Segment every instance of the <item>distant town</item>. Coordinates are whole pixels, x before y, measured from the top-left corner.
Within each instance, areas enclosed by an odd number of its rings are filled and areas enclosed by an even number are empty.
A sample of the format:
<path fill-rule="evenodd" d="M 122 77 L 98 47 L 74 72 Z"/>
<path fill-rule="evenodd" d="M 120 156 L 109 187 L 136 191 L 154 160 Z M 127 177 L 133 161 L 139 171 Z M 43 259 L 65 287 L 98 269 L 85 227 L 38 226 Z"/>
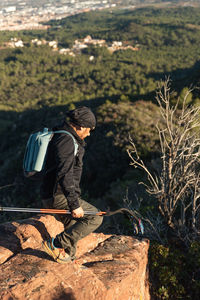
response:
<path fill-rule="evenodd" d="M 115 41 L 109 43 L 109 44 L 105 41 L 107 40 L 98 39 L 94 39 L 89 35 L 84 38 L 75 40 L 74 43 L 71 48 L 59 48 L 58 45 L 57 41 L 47 41 L 43 39 L 42 40 L 38 39 L 33 39 L 31 40 L 31 44 L 37 46 L 47 45 L 52 48 L 52 51 L 57 51 L 61 54 L 65 55 L 76 56 L 77 54 L 81 54 L 83 50 L 89 47 L 90 45 L 102 47 L 105 47 L 112 53 L 116 51 L 129 49 L 133 51 L 137 51 L 139 50 L 139 46 L 137 43 L 134 47 L 132 46 L 127 44 L 127 42 Z M 23 40 L 15 38 L 13 38 L 8 42 L 3 43 L 1 49 L 6 48 L 21 48 L 27 45 L 25 44 L 24 44 Z M 94 60 L 94 56 L 90 56 L 90 61 Z"/>
<path fill-rule="evenodd" d="M 154 0 L 87 0 L 89 1 L 83 0 L 24 0 L 0 0 L 0 31 L 7 30 L 20 30 L 45 29 L 49 27 L 41 23 L 54 19 L 61 19 L 68 16 L 84 12 L 95 10 L 99 10 L 109 8 L 111 9 L 117 7 L 133 9 L 139 5 L 147 5 L 159 2 L 160 1 Z M 198 5 L 198 1 L 183 1 L 185 0 L 179 2 L 185 6 L 194 6 Z M 180 1 L 174 1 L 172 0 L 168 2 L 164 0 L 160 0 L 161 4 L 166 5 L 170 3 L 177 3 Z"/>
<path fill-rule="evenodd" d="M 1 0 L 0 3 L 0 30 L 8 30 L 41 29 L 45 29 L 48 27 L 40 23 L 48 21 L 52 19 L 61 19 L 68 16 L 75 14 L 92 10 L 96 10 L 108 8 L 113 8 L 120 4 L 123 1 L 103 0 L 95 0 L 85 1 L 71 0 L 49 1 L 33 1 L 27 0 L 23 1 Z M 133 0 L 132 3 L 137 2 Z"/>

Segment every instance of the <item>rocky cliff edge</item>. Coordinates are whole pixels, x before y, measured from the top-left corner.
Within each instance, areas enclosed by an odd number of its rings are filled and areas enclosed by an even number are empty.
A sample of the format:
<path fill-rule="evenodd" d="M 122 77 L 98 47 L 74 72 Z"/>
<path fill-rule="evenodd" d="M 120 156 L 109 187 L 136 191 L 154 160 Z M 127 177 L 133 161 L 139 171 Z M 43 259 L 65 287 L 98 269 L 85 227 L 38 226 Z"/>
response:
<path fill-rule="evenodd" d="M 102 233 L 93 233 L 78 242 L 76 260 L 67 264 L 59 264 L 55 262 L 43 251 L 42 244 L 42 240 L 55 235 L 62 231 L 62 225 L 53 215 L 39 215 L 28 219 L 10 223 L 0 224 L 0 300 L 7 300 L 25 299 L 36 300 L 124 300 L 150 300 L 147 276 L 147 267 L 149 242 L 145 239 L 139 240 L 133 237 L 118 235 L 105 235 Z"/>

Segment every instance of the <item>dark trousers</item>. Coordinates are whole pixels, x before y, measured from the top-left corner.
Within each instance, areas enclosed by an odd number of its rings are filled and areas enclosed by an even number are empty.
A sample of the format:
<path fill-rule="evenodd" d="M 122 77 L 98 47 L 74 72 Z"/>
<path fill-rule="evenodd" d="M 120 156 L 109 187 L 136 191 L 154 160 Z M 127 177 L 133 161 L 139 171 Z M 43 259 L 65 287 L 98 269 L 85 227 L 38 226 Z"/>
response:
<path fill-rule="evenodd" d="M 56 239 L 64 250 L 73 257 L 75 255 L 77 242 L 89 234 L 95 231 L 101 224 L 103 220 L 103 217 L 94 215 L 86 215 L 82 218 L 78 218 L 74 219 L 71 215 L 57 215 L 57 219 L 58 219 L 63 223 L 64 227 L 64 231 L 57 235 Z M 54 196 L 53 202 L 51 207 L 57 209 L 69 209 L 65 196 L 62 194 Z M 97 212 L 98 210 L 97 208 L 85 201 L 79 198 L 79 203 L 84 211 L 88 211 Z M 50 205 L 48 204 L 46 207 Z"/>

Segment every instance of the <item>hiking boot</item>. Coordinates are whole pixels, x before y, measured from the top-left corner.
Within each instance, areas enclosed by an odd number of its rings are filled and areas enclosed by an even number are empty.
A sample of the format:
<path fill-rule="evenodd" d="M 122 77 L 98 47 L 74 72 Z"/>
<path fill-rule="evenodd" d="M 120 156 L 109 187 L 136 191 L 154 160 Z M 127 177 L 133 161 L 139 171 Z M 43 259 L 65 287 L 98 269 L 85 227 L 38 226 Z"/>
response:
<path fill-rule="evenodd" d="M 61 263 L 67 263 L 72 260 L 69 254 L 67 254 L 63 248 L 59 248 L 55 247 L 53 241 L 54 243 L 54 238 L 50 238 L 50 240 L 46 241 L 43 242 L 44 249 L 46 253 L 50 255 L 56 262 Z"/>

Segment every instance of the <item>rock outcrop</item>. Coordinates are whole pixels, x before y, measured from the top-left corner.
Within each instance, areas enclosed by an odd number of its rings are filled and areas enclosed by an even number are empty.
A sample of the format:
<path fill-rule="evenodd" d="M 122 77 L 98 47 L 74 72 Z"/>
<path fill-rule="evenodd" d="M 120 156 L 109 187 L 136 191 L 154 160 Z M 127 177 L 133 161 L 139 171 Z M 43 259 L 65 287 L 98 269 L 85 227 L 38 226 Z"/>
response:
<path fill-rule="evenodd" d="M 1 264 L 0 269 L 1 274 L 0 279 L 0 299 L 5 300 L 20 299 L 43 300 L 62 300 L 60 299 L 73 300 L 150 300 L 147 273 L 148 251 L 149 243 L 147 239 L 139 240 L 131 236 L 111 235 L 105 235 L 101 233 L 93 233 L 78 242 L 76 260 L 67 264 L 59 264 L 55 262 L 43 251 L 42 244 L 42 240 L 61 232 L 63 228 L 61 223 L 56 220 L 54 216 L 50 215 L 41 215 L 32 218 L 17 222 L 7 223 L 0 225 L 0 260 Z"/>

